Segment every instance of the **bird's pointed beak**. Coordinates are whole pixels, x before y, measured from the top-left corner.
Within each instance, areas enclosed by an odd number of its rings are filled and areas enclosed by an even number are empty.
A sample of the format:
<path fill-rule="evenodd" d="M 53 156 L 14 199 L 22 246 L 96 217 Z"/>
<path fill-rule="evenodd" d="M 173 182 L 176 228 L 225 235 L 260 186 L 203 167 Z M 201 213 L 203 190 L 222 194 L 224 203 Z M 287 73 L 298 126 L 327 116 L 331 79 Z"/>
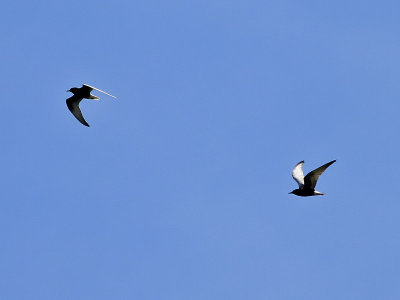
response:
<path fill-rule="evenodd" d="M 293 194 L 293 192 L 289 192 L 288 194 Z"/>
<path fill-rule="evenodd" d="M 70 92 L 70 90 L 66 90 L 66 92 Z"/>

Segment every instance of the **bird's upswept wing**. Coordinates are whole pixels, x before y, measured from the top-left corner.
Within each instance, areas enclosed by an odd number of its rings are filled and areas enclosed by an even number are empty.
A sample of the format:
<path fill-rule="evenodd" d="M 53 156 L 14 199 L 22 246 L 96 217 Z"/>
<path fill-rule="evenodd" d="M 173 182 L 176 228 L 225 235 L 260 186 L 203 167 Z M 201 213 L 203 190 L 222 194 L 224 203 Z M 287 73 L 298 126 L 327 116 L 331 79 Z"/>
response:
<path fill-rule="evenodd" d="M 118 98 L 114 96 L 113 95 L 109 94 L 108 93 L 96 88 L 86 84 L 83 84 L 82 88 L 90 88 L 89 92 L 93 90 L 94 89 L 105 94 L 114 98 Z"/>
<path fill-rule="evenodd" d="M 295 167 L 292 172 L 292 176 L 294 180 L 298 183 L 300 189 L 301 188 L 302 188 L 304 184 L 304 176 L 302 167 L 304 163 L 304 161 L 300 161 Z"/>
<path fill-rule="evenodd" d="M 88 127 L 89 127 L 89 125 L 85 120 L 82 114 L 80 109 L 79 104 L 81 102 L 82 98 L 81 98 L 73 96 L 69 98 L 66 101 L 67 106 L 71 112 L 76 118 L 78 120 L 84 125 Z"/>
<path fill-rule="evenodd" d="M 320 176 L 329 166 L 335 162 L 336 162 L 336 160 L 332 160 L 334 161 L 329 162 L 318 168 L 314 170 L 307 174 L 304 178 L 304 186 L 307 188 L 311 189 L 315 189 L 315 187 Z"/>

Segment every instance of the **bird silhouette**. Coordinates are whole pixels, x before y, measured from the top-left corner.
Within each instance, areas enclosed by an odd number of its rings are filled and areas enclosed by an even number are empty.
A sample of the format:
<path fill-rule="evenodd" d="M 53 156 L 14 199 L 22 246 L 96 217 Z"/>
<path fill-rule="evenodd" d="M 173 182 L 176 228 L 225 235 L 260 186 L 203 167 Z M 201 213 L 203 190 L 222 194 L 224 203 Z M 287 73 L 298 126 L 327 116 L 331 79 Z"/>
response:
<path fill-rule="evenodd" d="M 88 127 L 90 126 L 86 121 L 83 116 L 81 111 L 79 105 L 82 99 L 87 99 L 98 100 L 101 98 L 91 95 L 91 92 L 93 89 L 101 92 L 110 96 L 114 98 L 116 98 L 116 97 L 96 88 L 88 85 L 87 84 L 83 84 L 81 88 L 78 88 L 74 87 L 66 91 L 73 93 L 73 96 L 67 99 L 66 102 L 68 108 L 71 112 L 76 118 L 78 120 L 84 125 Z"/>
<path fill-rule="evenodd" d="M 320 176 L 328 167 L 337 160 L 334 160 L 310 172 L 305 176 L 303 175 L 303 171 L 302 167 L 304 163 L 304 161 L 299 162 L 294 168 L 292 172 L 292 176 L 299 186 L 299 188 L 292 191 L 288 194 L 294 194 L 298 196 L 306 196 L 325 195 L 315 190 L 315 187 Z"/>

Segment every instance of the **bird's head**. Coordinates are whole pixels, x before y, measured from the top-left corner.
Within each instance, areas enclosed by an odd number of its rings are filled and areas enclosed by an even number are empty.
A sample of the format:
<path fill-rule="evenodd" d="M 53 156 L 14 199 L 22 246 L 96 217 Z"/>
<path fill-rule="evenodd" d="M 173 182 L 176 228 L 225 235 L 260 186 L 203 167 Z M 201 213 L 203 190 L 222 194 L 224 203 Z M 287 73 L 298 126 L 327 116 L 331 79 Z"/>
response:
<path fill-rule="evenodd" d="M 79 88 L 72 88 L 68 90 L 65 92 L 70 92 L 74 94 L 75 94 L 78 89 Z"/>
<path fill-rule="evenodd" d="M 298 189 L 296 189 L 292 191 L 287 194 L 293 194 L 297 195 Z"/>

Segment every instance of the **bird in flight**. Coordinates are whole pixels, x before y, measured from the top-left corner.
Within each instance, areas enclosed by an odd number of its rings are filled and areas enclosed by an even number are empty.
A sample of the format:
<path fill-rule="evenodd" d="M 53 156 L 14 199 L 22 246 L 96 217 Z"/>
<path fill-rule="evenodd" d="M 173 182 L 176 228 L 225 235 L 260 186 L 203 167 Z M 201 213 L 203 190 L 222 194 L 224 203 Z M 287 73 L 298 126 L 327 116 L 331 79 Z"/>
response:
<path fill-rule="evenodd" d="M 73 93 L 73 96 L 67 99 L 66 102 L 68 108 L 71 112 L 76 118 L 78 120 L 84 125 L 88 127 L 89 127 L 89 125 L 84 118 L 81 112 L 79 105 L 82 99 L 90 99 L 97 100 L 101 98 L 91 95 L 91 92 L 93 89 L 115 98 L 117 98 L 116 97 L 94 87 L 90 86 L 86 84 L 83 84 L 81 88 L 78 88 L 74 87 L 66 91 Z"/>
<path fill-rule="evenodd" d="M 315 190 L 315 187 L 320 176 L 328 167 L 337 160 L 332 160 L 334 161 L 329 162 L 318 168 L 310 172 L 305 176 L 303 175 L 303 171 L 302 167 L 304 163 L 304 161 L 299 162 L 295 167 L 292 172 L 292 176 L 299 186 L 299 188 L 292 191 L 288 194 L 294 194 L 298 196 L 306 196 L 325 195 Z"/>

